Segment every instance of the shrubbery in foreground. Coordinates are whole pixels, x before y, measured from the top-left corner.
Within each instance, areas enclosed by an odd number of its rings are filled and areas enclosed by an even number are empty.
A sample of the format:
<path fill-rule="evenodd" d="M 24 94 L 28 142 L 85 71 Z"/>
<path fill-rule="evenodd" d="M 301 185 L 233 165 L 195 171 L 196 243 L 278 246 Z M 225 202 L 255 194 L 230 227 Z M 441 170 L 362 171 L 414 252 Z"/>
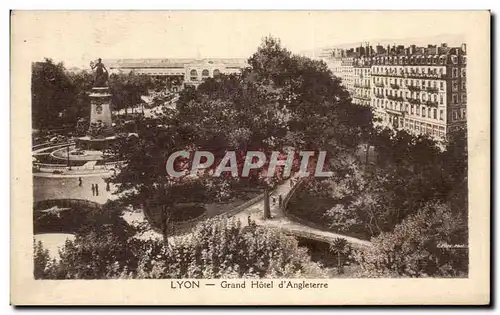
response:
<path fill-rule="evenodd" d="M 120 278 L 236 278 L 278 277 L 289 278 L 295 277 L 308 278 L 326 277 L 326 273 L 319 265 L 311 261 L 306 249 L 299 248 L 296 239 L 274 230 L 253 226 L 243 228 L 240 223 L 225 219 L 211 219 L 202 223 L 195 228 L 194 232 L 167 245 L 162 239 L 141 240 L 134 238 L 121 237 L 114 229 L 99 229 L 77 236 L 73 242 L 68 240 L 60 252 L 60 259 L 50 261 L 40 244 L 35 244 L 35 277 L 47 279 L 97 279 Z"/>

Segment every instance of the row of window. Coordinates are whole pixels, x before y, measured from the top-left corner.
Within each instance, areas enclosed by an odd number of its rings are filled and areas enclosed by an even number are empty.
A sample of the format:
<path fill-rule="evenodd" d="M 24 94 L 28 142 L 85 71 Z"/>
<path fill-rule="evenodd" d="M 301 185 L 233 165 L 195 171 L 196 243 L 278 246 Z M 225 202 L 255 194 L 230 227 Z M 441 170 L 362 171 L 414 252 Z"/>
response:
<path fill-rule="evenodd" d="M 411 131 L 415 133 L 419 133 L 424 134 L 442 137 L 446 136 L 445 135 L 445 130 L 444 126 L 440 126 L 427 123 L 409 119 L 405 119 L 404 124 L 404 128 Z"/>
<path fill-rule="evenodd" d="M 451 115 L 451 120 L 454 121 L 458 121 L 466 119 L 466 108 L 460 108 L 462 109 L 452 110 Z"/>
<path fill-rule="evenodd" d="M 412 56 L 391 56 L 379 57 L 371 58 L 371 62 L 375 64 L 398 64 L 405 65 L 412 64 L 410 65 L 419 64 L 437 64 L 444 65 L 448 63 L 455 64 L 466 64 L 467 60 L 466 56 L 460 55 L 450 55 L 449 61 L 445 55 L 437 56 L 439 55 L 428 55 L 426 56 L 420 55 Z"/>
<path fill-rule="evenodd" d="M 198 71 L 194 69 L 193 68 L 190 72 L 190 77 L 191 81 L 195 81 L 198 80 Z M 209 70 L 205 69 L 201 71 L 202 78 L 206 78 L 210 76 L 210 74 Z M 216 76 L 220 74 L 220 70 L 216 69 L 214 70 L 213 71 L 213 76 Z"/>

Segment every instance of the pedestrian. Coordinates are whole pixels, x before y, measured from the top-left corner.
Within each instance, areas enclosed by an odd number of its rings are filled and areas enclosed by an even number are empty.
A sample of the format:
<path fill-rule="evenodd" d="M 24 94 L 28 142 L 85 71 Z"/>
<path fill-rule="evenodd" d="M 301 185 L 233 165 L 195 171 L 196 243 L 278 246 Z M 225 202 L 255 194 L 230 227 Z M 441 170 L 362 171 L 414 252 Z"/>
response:
<path fill-rule="evenodd" d="M 82 187 L 82 179 L 83 178 L 79 177 L 79 187 Z"/>
<path fill-rule="evenodd" d="M 293 188 L 293 178 L 291 178 L 289 183 L 291 188 L 292 186 Z"/>
<path fill-rule="evenodd" d="M 95 196 L 96 190 L 95 191 L 95 186 L 93 183 L 91 186 L 92 191 L 92 195 Z"/>
<path fill-rule="evenodd" d="M 109 193 L 110 189 L 110 183 L 108 180 L 106 183 L 106 191 L 108 191 Z"/>
<path fill-rule="evenodd" d="M 97 183 L 95 185 L 96 196 L 99 196 L 99 187 Z"/>
<path fill-rule="evenodd" d="M 282 204 L 282 198 L 281 193 L 278 198 L 279 207 L 281 208 Z"/>
<path fill-rule="evenodd" d="M 272 197 L 272 201 L 273 207 L 275 205 L 276 201 L 276 197 L 274 196 Z"/>

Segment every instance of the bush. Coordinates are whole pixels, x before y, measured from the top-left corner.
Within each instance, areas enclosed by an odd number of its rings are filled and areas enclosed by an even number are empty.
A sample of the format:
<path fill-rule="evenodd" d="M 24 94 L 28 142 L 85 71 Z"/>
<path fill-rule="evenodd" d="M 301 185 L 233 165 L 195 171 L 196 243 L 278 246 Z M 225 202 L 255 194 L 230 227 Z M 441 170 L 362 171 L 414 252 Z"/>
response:
<path fill-rule="evenodd" d="M 141 240 L 133 238 L 126 240 L 112 231 L 93 231 L 85 235 L 77 236 L 74 241 L 67 241 L 60 254 L 61 258 L 49 272 L 41 275 L 46 278 L 67 279 L 149 278 L 237 278 L 282 277 L 314 278 L 327 277 L 319 265 L 311 261 L 306 249 L 298 247 L 297 239 L 285 235 L 275 230 L 257 227 L 253 224 L 249 227 L 243 228 L 240 223 L 223 219 L 210 219 L 197 226 L 191 234 L 182 238 L 177 238 L 171 245 L 160 239 Z M 43 269 L 44 260 L 40 259 L 38 270 Z"/>

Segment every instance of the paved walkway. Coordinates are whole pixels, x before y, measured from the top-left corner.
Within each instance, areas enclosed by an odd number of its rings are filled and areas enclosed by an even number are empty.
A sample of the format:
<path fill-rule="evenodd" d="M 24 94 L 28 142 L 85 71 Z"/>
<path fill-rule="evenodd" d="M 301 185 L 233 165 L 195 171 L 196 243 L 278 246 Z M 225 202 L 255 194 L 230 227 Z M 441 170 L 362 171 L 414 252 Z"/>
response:
<path fill-rule="evenodd" d="M 282 210 L 277 205 L 271 206 L 271 219 L 263 220 L 264 201 L 260 201 L 235 215 L 233 217 L 241 221 L 244 226 L 248 225 L 248 216 L 258 225 L 273 228 L 277 228 L 286 233 L 330 243 L 337 238 L 341 238 L 345 239 L 352 244 L 366 246 L 370 246 L 371 242 L 347 236 L 310 227 L 293 221 L 286 217 Z M 288 180 L 276 188 L 272 196 L 277 196 L 281 194 L 283 199 L 291 188 Z"/>

